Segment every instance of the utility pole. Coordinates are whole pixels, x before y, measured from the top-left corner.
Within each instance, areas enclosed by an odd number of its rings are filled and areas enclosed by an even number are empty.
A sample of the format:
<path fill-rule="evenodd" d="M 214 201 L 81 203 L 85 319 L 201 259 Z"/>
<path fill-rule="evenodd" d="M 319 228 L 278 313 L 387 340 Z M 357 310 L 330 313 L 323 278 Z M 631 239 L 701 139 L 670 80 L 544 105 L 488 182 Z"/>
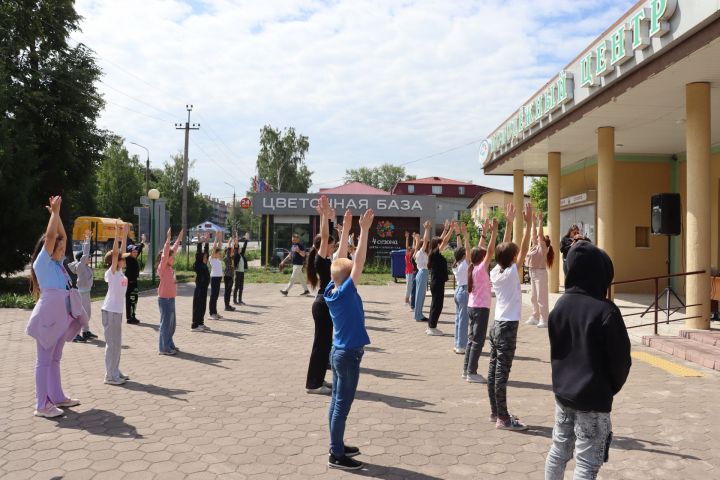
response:
<path fill-rule="evenodd" d="M 179 123 L 174 124 L 177 130 L 185 130 L 183 169 L 182 200 L 182 210 L 181 215 L 182 229 L 187 233 L 189 233 L 187 222 L 187 209 L 188 205 L 187 194 L 189 159 L 189 136 L 190 130 L 199 130 L 201 124 L 190 124 L 190 115 L 194 105 L 186 105 L 188 116 L 187 121 L 184 125 Z M 182 241 L 182 253 L 186 253 L 187 247 L 187 243 L 184 238 Z"/>
<path fill-rule="evenodd" d="M 236 196 L 235 187 L 227 182 L 223 182 L 232 188 L 233 188 L 233 200 L 231 212 L 231 216 L 232 220 L 231 224 L 233 230 L 235 227 L 235 222 L 237 221 L 236 214 Z"/>

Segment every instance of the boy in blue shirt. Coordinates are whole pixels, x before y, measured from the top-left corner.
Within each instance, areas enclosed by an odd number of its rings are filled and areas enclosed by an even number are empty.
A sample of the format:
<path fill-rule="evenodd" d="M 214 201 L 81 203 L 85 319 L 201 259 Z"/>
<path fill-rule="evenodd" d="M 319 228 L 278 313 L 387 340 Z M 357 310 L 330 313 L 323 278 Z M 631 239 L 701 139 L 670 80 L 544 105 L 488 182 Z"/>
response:
<path fill-rule="evenodd" d="M 356 393 L 359 377 L 361 360 L 364 353 L 364 346 L 371 343 L 365 327 L 365 318 L 362 300 L 357 291 L 356 286 L 359 282 L 366 258 L 368 235 L 374 219 L 374 212 L 369 208 L 359 219 L 361 232 L 356 252 L 352 261 L 341 254 L 331 265 L 331 281 L 323 294 L 334 325 L 333 345 L 331 352 L 331 363 L 333 375 L 333 384 L 329 415 L 330 449 L 328 464 L 330 468 L 349 470 L 356 470 L 362 468 L 363 464 L 351 458 L 360 454 L 358 448 L 343 444 L 346 420 Z M 351 213 L 347 211 L 345 217 L 340 244 L 342 249 L 346 247 L 351 227 Z"/>

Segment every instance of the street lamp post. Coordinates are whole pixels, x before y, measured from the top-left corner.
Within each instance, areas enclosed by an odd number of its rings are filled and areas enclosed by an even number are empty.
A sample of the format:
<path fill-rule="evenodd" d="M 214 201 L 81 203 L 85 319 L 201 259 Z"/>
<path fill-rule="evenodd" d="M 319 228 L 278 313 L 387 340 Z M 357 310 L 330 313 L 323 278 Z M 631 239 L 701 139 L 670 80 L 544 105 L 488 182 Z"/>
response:
<path fill-rule="evenodd" d="M 232 211 L 231 215 L 232 215 L 233 224 L 231 224 L 231 230 L 234 229 L 234 223 L 236 220 L 236 209 L 235 211 L 236 205 L 235 207 L 236 202 L 236 198 L 235 189 L 234 185 L 227 183 L 229 182 L 223 182 L 227 185 L 230 186 L 233 190 L 233 198 Z"/>
<path fill-rule="evenodd" d="M 128 142 L 131 144 L 139 147 L 145 150 L 147 154 L 146 163 L 146 169 L 145 181 L 146 183 L 145 190 L 147 193 L 150 189 L 149 188 L 149 177 L 150 179 L 149 170 L 149 164 L 150 166 L 149 156 L 150 156 L 148 148 L 135 142 Z"/>
<path fill-rule="evenodd" d="M 154 287 L 155 283 L 156 274 L 155 267 L 155 260 L 156 256 L 155 247 L 156 244 L 155 239 L 155 224 L 153 216 L 155 209 L 155 204 L 156 200 L 160 198 L 160 192 L 156 189 L 152 189 L 148 191 L 148 197 L 151 201 L 150 221 L 151 229 L 151 260 L 152 280 L 152 284 Z"/>

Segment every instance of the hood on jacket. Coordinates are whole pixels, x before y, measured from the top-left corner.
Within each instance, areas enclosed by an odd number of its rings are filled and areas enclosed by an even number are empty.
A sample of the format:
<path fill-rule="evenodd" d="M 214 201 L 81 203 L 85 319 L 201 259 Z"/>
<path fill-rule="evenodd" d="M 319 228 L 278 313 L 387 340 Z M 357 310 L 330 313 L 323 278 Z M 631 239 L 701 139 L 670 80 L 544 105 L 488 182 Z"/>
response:
<path fill-rule="evenodd" d="M 595 298 L 602 299 L 606 298 L 608 289 L 614 277 L 614 270 L 612 262 L 608 254 L 588 241 L 578 241 L 572 246 L 567 256 L 568 273 L 565 279 L 565 285 L 566 291 L 572 288 L 578 288 Z"/>

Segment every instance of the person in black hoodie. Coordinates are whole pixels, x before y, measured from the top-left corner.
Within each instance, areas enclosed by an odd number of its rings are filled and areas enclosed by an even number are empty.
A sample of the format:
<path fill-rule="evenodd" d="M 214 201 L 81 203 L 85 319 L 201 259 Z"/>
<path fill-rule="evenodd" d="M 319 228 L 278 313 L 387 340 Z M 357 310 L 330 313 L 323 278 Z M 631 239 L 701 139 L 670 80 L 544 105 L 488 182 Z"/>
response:
<path fill-rule="evenodd" d="M 586 241 L 577 241 L 567 255 L 568 273 L 565 280 L 565 292 L 550 314 L 548 328 L 551 350 L 552 383 L 556 401 L 555 424 L 553 432 L 553 443 L 546 459 L 545 480 L 558 480 L 563 478 L 566 465 L 575 451 L 576 465 L 574 479 L 595 479 L 603 462 L 607 460 L 612 435 L 610 414 L 614 395 L 620 391 L 626 380 L 631 367 L 630 342 L 619 308 L 605 297 L 614 275 L 613 262 L 605 252 Z"/>
<path fill-rule="evenodd" d="M 125 273 L 128 283 L 125 297 L 126 303 L 126 318 L 128 324 L 138 324 L 140 323 L 136 316 L 136 310 L 139 296 L 138 279 L 140 272 L 139 263 L 137 259 L 143 250 L 145 238 L 143 234 L 140 245 L 128 245 L 127 251 L 130 255 L 125 260 Z"/>
<path fill-rule="evenodd" d="M 196 284 L 193 297 L 191 331 L 196 332 L 208 331 L 210 329 L 204 325 L 204 316 L 206 312 L 207 304 L 207 295 L 210 282 L 210 272 L 207 265 L 209 258 L 209 243 L 205 242 L 204 247 L 198 243 L 193 269 L 196 274 L 195 284 Z"/>
<path fill-rule="evenodd" d="M 242 299 L 244 287 L 244 278 L 245 272 L 248 268 L 248 263 L 245 255 L 249 238 L 249 232 L 246 232 L 242 240 L 243 244 L 240 248 L 240 240 L 236 239 L 235 244 L 234 264 L 235 266 L 235 278 L 233 294 L 233 303 L 236 305 L 245 305 Z"/>

